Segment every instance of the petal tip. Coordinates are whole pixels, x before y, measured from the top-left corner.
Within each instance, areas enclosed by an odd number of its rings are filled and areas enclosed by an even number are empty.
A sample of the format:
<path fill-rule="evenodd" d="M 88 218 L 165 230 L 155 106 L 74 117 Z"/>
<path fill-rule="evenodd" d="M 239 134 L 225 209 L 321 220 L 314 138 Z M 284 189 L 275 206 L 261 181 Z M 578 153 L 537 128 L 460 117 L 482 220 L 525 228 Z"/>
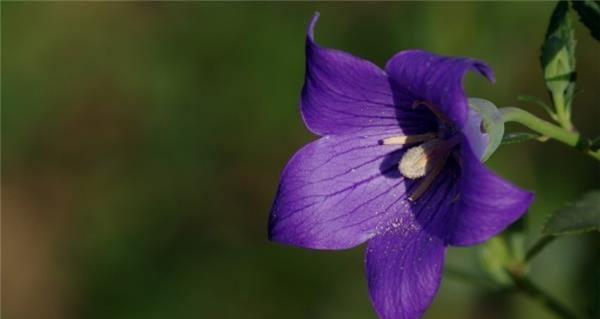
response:
<path fill-rule="evenodd" d="M 521 192 L 519 199 L 515 200 L 514 206 L 517 213 L 514 216 L 507 226 L 515 222 L 523 216 L 528 210 L 533 202 L 535 197 L 534 193 L 527 190 L 521 189 L 520 187 L 514 186 L 516 188 Z"/>
<path fill-rule="evenodd" d="M 535 198 L 535 193 L 526 190 L 524 198 L 525 197 L 523 201 L 526 202 L 527 206 L 527 208 L 529 208 L 533 202 Z"/>
<path fill-rule="evenodd" d="M 309 23 L 308 29 L 307 31 L 309 39 L 313 40 L 314 38 L 314 29 L 318 20 L 320 16 L 320 12 L 316 11 L 313 15 Z"/>
<path fill-rule="evenodd" d="M 474 67 L 477 71 L 492 83 L 496 83 L 496 79 L 494 74 L 491 68 L 486 64 L 480 61 L 476 61 L 478 62 L 475 62 Z"/>
<path fill-rule="evenodd" d="M 515 205 L 519 205 L 520 203 L 520 207 L 523 207 L 523 211 L 519 214 L 519 218 L 527 211 L 533 202 L 535 198 L 535 193 L 528 190 L 524 189 L 509 182 L 514 189 L 518 193 L 514 195 L 515 199 Z"/>

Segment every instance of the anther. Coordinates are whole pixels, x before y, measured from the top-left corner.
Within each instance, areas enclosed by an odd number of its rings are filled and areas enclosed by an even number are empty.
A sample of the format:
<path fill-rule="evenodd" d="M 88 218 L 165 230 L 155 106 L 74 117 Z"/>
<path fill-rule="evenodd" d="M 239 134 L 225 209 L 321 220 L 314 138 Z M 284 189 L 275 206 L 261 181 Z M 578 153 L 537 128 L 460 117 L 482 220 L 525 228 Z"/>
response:
<path fill-rule="evenodd" d="M 414 109 L 416 109 L 418 106 L 423 105 L 429 108 L 431 108 L 431 104 L 429 102 L 421 100 L 415 100 L 411 106 Z"/>
<path fill-rule="evenodd" d="M 444 151 L 443 143 L 440 139 L 435 139 L 411 148 L 402 156 L 398 166 L 400 173 L 407 178 L 414 179 L 425 176 L 432 168 L 432 164 L 436 161 L 436 157 L 439 157 L 440 151 Z"/>
<path fill-rule="evenodd" d="M 445 166 L 448 158 L 451 155 L 453 147 L 458 144 L 461 136 L 457 135 L 447 140 L 434 139 L 417 146 L 409 148 L 402 157 L 398 165 L 399 172 L 406 178 L 415 179 L 423 178 L 415 190 L 408 198 L 410 201 L 414 201 L 421 197 L 427 190 Z"/>
<path fill-rule="evenodd" d="M 435 165 L 427 175 L 420 183 L 412 194 L 408 197 L 409 201 L 415 201 L 422 196 L 442 170 L 445 163 L 445 159 L 443 160 L 436 161 Z"/>
<path fill-rule="evenodd" d="M 402 135 L 386 138 L 380 141 L 380 144 L 385 145 L 400 145 L 417 143 L 424 142 L 434 139 L 437 135 L 431 132 L 429 133 L 420 134 L 412 135 L 408 135 L 404 136 Z"/>

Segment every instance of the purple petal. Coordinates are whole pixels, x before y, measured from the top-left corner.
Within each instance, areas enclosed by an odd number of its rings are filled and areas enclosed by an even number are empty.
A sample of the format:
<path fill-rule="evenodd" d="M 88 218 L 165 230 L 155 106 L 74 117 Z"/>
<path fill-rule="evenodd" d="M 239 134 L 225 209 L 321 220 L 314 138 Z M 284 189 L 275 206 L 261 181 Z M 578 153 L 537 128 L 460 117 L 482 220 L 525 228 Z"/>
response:
<path fill-rule="evenodd" d="M 398 220 L 384 233 L 370 240 L 368 244 L 366 255 L 366 264 L 371 300 L 379 316 L 384 319 L 394 319 L 401 318 L 408 319 L 420 317 L 432 301 L 439 286 L 445 252 L 447 232 L 447 223 L 453 202 L 458 190 L 455 183 L 457 166 L 449 165 L 430 186 L 429 190 L 417 201 L 413 202 L 409 213 Z"/>
<path fill-rule="evenodd" d="M 459 187 L 461 192 L 459 201 L 455 205 L 451 225 L 452 232 L 449 237 L 449 244 L 457 246 L 464 246 L 476 244 L 485 241 L 503 230 L 523 215 L 533 200 L 533 193 L 524 190 L 501 178 L 482 164 L 465 142 L 461 151 L 461 163 L 462 169 Z"/>
<path fill-rule="evenodd" d="M 402 115 L 403 120 L 408 122 L 423 121 L 427 113 L 402 111 L 408 114 L 399 114 L 400 110 L 394 106 L 394 100 L 387 75 L 383 70 L 374 64 L 345 52 L 332 49 L 322 48 L 313 41 L 313 30 L 319 15 L 315 14 L 310 23 L 306 43 L 306 74 L 300 102 L 301 112 L 306 126 L 313 132 L 320 135 L 337 134 L 343 134 L 360 131 L 367 127 L 374 125 L 386 127 L 399 125 L 397 118 Z"/>
<path fill-rule="evenodd" d="M 306 146 L 296 153 L 284 170 L 270 218 L 269 233 L 270 239 L 282 243 L 310 248 L 329 249 L 340 249 L 349 248 L 362 243 L 377 233 L 379 227 L 384 227 L 402 212 L 409 212 L 406 197 L 407 190 L 413 182 L 404 180 L 398 172 L 397 164 L 404 151 L 395 146 L 379 145 L 379 140 L 398 133 L 398 128 L 387 131 L 366 132 L 341 136 L 326 136 Z"/>
<path fill-rule="evenodd" d="M 443 240 L 423 230 L 393 232 L 376 237 L 369 241 L 366 254 L 366 266 L 371 300 L 376 311 L 382 319 L 404 319 L 419 318 L 431 303 L 439 287 L 446 248 Z"/>
<path fill-rule="evenodd" d="M 409 50 L 400 52 L 390 59 L 386 66 L 386 70 L 391 80 L 394 91 L 411 95 L 416 99 L 429 102 L 457 126 L 461 128 L 467 120 L 468 114 L 468 105 L 463 86 L 463 76 L 469 70 L 475 70 L 493 82 L 494 78 L 492 71 L 487 65 L 480 61 L 468 58 L 446 57 L 419 50 Z"/>

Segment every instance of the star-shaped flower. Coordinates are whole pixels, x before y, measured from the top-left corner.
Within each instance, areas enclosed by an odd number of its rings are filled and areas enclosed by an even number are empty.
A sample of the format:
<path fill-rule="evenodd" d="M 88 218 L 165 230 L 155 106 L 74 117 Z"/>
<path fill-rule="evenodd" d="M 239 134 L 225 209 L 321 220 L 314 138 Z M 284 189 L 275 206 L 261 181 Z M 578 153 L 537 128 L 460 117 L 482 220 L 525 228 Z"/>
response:
<path fill-rule="evenodd" d="M 461 83 L 467 70 L 475 70 L 493 82 L 492 70 L 482 62 L 468 58 L 445 57 L 418 50 L 401 51 L 391 58 L 383 70 L 372 63 L 341 51 L 319 47 L 314 41 L 313 30 L 318 17 L 316 13 L 309 26 L 306 44 L 306 75 L 300 103 L 302 116 L 308 129 L 322 137 L 299 150 L 285 167 L 269 220 L 269 238 L 275 242 L 316 249 L 346 249 L 367 242 L 365 262 L 371 300 L 380 318 L 391 319 L 420 317 L 432 301 L 440 283 L 446 246 L 465 246 L 480 243 L 500 232 L 522 215 L 531 203 L 534 195 L 513 185 L 486 168 L 480 161 L 487 143 L 486 134 L 480 131 L 481 117 L 470 108 Z"/>

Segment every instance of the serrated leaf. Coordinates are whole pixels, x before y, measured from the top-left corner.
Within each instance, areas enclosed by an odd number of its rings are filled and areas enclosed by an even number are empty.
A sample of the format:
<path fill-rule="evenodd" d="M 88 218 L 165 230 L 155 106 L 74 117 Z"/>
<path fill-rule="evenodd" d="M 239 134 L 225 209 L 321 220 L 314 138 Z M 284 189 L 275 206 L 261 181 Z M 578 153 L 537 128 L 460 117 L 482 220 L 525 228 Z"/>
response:
<path fill-rule="evenodd" d="M 600 190 L 594 190 L 585 194 L 577 200 L 568 204 L 551 215 L 544 225 L 542 232 L 547 235 L 554 235 L 552 236 L 573 234 L 594 231 L 600 231 Z"/>
<path fill-rule="evenodd" d="M 571 1 L 573 9 L 578 13 L 580 20 L 589 30 L 591 34 L 596 40 L 600 41 L 600 1 L 584 0 L 580 0 L 578 1 Z"/>
<path fill-rule="evenodd" d="M 503 136 L 501 144 L 513 144 L 520 143 L 536 139 L 539 140 L 544 137 L 543 136 L 538 134 L 525 132 L 510 132 L 512 133 L 507 133 Z"/>

